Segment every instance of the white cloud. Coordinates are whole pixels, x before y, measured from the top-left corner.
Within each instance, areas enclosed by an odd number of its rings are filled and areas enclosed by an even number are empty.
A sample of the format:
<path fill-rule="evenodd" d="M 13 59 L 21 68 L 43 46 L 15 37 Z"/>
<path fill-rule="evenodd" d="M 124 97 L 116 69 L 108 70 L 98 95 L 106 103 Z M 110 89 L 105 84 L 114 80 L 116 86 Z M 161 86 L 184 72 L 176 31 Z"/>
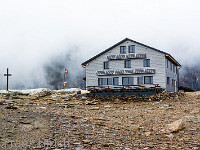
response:
<path fill-rule="evenodd" d="M 156 0 L 126 0 L 122 1 L 118 0 L 84 0 L 86 1 L 76 0 L 72 1 L 68 0 L 1 0 L 0 3 L 0 63 L 0 74 L 5 73 L 8 66 L 14 75 L 11 78 L 11 82 L 19 83 L 24 82 L 32 85 L 34 80 L 44 81 L 42 66 L 54 55 L 60 53 L 70 53 L 70 47 L 76 46 L 80 47 L 78 63 L 84 61 L 98 53 L 104 50 L 121 40 L 127 37 L 167 52 L 173 55 L 181 64 L 194 64 L 198 61 L 200 54 L 200 37 L 199 39 L 200 32 L 199 28 L 200 24 L 200 0 L 168 0 L 164 1 Z M 5 85 L 5 77 L 0 78 L 0 85 Z"/>

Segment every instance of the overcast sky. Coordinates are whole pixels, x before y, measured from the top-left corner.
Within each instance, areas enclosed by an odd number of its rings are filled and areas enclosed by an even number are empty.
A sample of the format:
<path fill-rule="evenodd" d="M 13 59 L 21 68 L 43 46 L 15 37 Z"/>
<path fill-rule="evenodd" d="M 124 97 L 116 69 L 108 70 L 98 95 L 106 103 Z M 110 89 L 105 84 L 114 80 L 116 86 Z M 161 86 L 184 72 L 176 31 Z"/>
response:
<path fill-rule="evenodd" d="M 170 53 L 178 61 L 183 65 L 189 64 L 198 66 L 200 54 L 200 0 L 167 0 L 163 1 L 159 0 L 75 0 L 72 1 L 68 0 L 0 0 L 0 78 L 0 89 L 5 88 L 6 82 L 4 75 L 8 66 L 13 76 L 10 78 L 11 84 L 11 88 L 15 88 L 16 85 L 25 84 L 29 87 L 33 87 L 33 82 L 38 82 L 45 87 L 45 82 L 43 74 L 43 65 L 49 62 L 52 58 L 60 54 L 64 55 L 73 52 L 71 64 L 65 64 L 73 68 L 80 67 L 82 62 L 115 44 L 121 40 L 127 37 L 137 41 L 164 51 Z"/>

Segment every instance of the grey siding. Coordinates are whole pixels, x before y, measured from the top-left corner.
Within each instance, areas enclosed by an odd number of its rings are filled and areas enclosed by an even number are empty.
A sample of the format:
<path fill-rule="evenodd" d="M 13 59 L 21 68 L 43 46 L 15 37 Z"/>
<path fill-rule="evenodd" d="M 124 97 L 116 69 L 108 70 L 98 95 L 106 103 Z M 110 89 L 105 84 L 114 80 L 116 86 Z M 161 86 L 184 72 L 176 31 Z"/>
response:
<path fill-rule="evenodd" d="M 170 80 L 169 84 L 167 84 L 166 85 L 166 91 L 178 92 L 178 83 L 177 85 L 178 81 L 178 74 L 176 73 L 176 68 L 177 69 L 179 68 L 171 62 L 171 61 L 166 58 L 165 60 L 166 66 L 165 64 L 166 72 L 166 80 L 165 78 L 166 82 L 167 83 L 167 78 L 168 76 Z M 172 86 L 172 78 L 175 82 L 174 86 Z M 175 73 L 173 70 L 173 66 L 175 66 Z M 172 64 L 172 69 L 171 71 L 170 64 Z M 169 62 L 168 68 L 167 66 L 167 62 Z"/>
<path fill-rule="evenodd" d="M 122 77 L 134 77 L 134 84 L 137 84 L 137 77 L 144 76 L 153 76 L 153 84 L 159 84 L 162 88 L 166 89 L 166 74 L 165 67 L 166 63 L 165 54 L 159 52 L 146 47 L 140 45 L 130 41 L 126 41 L 121 44 L 93 60 L 86 65 L 86 86 L 98 86 L 98 78 L 115 77 L 119 77 L 119 85 L 122 85 Z M 103 66 L 103 62 L 108 61 L 109 61 L 110 65 L 109 71 L 110 70 L 124 70 L 124 60 L 108 60 L 107 57 L 109 55 L 119 55 L 120 53 L 120 46 L 126 46 L 126 51 L 128 55 L 128 46 L 130 45 L 135 45 L 135 53 L 138 54 L 146 54 L 146 59 L 150 59 L 150 67 L 143 67 L 143 60 L 145 59 L 131 59 L 131 68 L 129 69 L 135 69 L 146 68 L 155 69 L 155 74 L 142 74 L 126 75 L 122 75 L 102 76 L 98 76 L 95 71 L 102 71 L 104 70 Z M 151 86 L 153 85 L 148 85 Z"/>

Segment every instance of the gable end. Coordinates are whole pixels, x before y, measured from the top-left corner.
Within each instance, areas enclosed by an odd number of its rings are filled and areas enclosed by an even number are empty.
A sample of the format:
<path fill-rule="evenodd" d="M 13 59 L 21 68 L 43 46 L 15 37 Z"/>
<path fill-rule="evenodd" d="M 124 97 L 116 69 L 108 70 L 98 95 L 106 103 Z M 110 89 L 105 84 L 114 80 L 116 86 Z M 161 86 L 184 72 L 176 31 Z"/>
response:
<path fill-rule="evenodd" d="M 161 53 L 165 54 L 166 58 L 167 58 L 172 61 L 175 65 L 180 66 L 181 66 L 171 55 L 167 53 L 157 49 L 144 44 L 138 42 L 130 39 L 128 38 L 126 38 L 116 44 L 105 50 L 93 57 L 83 63 L 82 62 L 82 66 L 86 66 L 87 64 L 87 63 L 91 62 L 91 61 L 107 52 L 114 48 L 122 43 L 126 41 L 130 41 L 140 45 L 151 49 Z"/>

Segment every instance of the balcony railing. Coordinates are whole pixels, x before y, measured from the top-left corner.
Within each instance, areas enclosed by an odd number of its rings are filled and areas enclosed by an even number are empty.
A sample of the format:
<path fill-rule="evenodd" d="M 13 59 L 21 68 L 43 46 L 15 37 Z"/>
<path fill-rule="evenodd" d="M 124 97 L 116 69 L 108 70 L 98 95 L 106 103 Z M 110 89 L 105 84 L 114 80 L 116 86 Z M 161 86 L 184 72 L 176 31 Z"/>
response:
<path fill-rule="evenodd" d="M 111 55 L 107 56 L 107 59 L 112 60 L 128 59 L 142 59 L 146 58 L 146 54 L 121 54 L 119 55 Z"/>
<path fill-rule="evenodd" d="M 124 70 L 108 70 L 98 71 L 95 73 L 99 76 L 106 75 L 122 75 L 137 74 L 155 74 L 155 69 L 146 69 L 140 68 L 142 69 L 138 69 Z"/>

